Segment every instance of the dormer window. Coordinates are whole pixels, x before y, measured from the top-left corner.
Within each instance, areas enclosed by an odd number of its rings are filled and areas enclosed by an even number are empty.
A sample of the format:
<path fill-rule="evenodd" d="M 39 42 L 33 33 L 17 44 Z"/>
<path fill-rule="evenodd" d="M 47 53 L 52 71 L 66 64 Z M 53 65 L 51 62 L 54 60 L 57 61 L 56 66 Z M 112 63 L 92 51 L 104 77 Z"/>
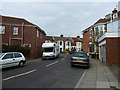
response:
<path fill-rule="evenodd" d="M 117 13 L 114 13 L 113 15 L 113 19 L 117 18 Z"/>

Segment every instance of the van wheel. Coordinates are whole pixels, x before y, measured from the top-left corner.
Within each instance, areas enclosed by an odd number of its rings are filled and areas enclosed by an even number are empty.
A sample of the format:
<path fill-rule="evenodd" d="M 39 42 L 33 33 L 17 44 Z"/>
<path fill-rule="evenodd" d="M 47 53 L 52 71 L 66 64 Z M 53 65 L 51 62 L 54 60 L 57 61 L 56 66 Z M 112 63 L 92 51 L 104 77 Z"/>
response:
<path fill-rule="evenodd" d="M 19 67 L 23 67 L 24 66 L 24 62 L 22 61 L 20 62 L 19 63 Z"/>

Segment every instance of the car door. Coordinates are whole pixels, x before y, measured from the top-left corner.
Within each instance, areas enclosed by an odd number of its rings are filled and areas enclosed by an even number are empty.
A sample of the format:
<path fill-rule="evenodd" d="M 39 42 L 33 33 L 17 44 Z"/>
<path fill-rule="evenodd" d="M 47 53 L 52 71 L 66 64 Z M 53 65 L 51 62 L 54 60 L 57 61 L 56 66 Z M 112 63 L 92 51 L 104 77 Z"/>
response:
<path fill-rule="evenodd" d="M 14 59 L 15 61 L 13 54 L 14 53 L 8 53 L 4 55 L 1 61 L 2 61 L 2 67 L 4 68 L 5 67 L 9 67 L 14 66 Z"/>
<path fill-rule="evenodd" d="M 19 63 L 22 59 L 23 61 L 22 55 L 19 53 L 14 53 L 15 61 L 14 65 L 15 63 L 15 65 L 19 65 Z"/>

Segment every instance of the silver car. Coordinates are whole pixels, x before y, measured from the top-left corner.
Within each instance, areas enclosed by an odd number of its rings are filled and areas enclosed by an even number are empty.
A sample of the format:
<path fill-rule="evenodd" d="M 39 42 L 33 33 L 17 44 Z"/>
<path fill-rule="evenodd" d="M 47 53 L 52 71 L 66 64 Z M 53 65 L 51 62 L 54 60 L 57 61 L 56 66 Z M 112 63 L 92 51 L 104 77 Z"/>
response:
<path fill-rule="evenodd" d="M 75 66 L 75 65 L 79 66 L 83 66 L 89 68 L 89 55 L 88 57 L 87 53 L 83 52 L 75 52 L 72 57 L 70 61 L 71 62 L 71 66 Z"/>
<path fill-rule="evenodd" d="M 6 53 L 0 53 L 0 68 L 4 68 L 8 67 L 17 66 L 23 67 L 26 62 L 26 60 L 23 54 L 19 52 L 8 52 Z"/>

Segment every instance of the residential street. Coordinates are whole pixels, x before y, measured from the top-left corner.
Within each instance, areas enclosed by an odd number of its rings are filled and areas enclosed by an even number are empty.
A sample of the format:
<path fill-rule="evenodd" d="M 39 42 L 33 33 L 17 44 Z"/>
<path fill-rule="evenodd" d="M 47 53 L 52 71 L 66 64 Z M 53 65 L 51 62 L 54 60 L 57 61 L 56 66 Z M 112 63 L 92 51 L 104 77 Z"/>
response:
<path fill-rule="evenodd" d="M 71 67 L 70 64 L 70 55 L 68 54 L 61 54 L 59 57 L 59 58 L 52 60 L 43 60 L 43 61 L 39 59 L 27 62 L 25 66 L 25 67 L 18 68 L 20 67 L 15 67 L 8 69 L 4 69 L 2 75 L 3 73 L 3 88 L 75 88 L 75 87 L 83 74 L 85 72 L 85 68 L 77 67 Z"/>

